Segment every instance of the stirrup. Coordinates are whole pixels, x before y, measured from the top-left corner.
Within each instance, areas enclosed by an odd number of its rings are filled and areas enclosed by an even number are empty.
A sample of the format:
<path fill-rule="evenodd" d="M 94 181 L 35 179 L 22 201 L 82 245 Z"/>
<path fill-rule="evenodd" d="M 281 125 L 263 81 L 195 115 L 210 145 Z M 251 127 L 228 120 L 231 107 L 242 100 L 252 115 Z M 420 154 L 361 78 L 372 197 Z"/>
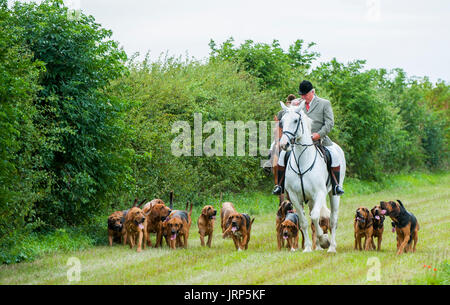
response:
<path fill-rule="evenodd" d="M 343 194 L 344 194 L 344 190 L 338 185 L 336 185 L 333 190 L 333 195 L 335 195 L 339 196 Z"/>
<path fill-rule="evenodd" d="M 272 193 L 274 195 L 281 195 L 282 191 L 282 187 L 280 185 L 276 185 Z"/>

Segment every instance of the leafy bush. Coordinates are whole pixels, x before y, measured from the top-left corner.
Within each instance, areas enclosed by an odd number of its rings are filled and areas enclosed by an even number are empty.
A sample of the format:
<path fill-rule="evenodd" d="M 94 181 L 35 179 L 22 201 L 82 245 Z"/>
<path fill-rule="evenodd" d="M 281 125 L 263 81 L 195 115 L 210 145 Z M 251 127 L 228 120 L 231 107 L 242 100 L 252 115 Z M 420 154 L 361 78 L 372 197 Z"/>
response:
<path fill-rule="evenodd" d="M 48 190 L 43 197 L 35 202 L 35 218 L 51 225 L 79 224 L 89 220 L 91 216 L 104 211 L 110 204 L 110 200 L 125 187 L 131 159 L 127 150 L 119 145 L 122 138 L 126 136 L 127 130 L 126 125 L 120 123 L 123 106 L 122 101 L 110 97 L 103 91 L 110 81 L 123 75 L 126 71 L 124 64 L 127 55 L 118 48 L 118 44 L 110 39 L 112 32 L 102 28 L 92 17 L 81 14 L 79 19 L 68 19 L 68 10 L 60 0 L 45 0 L 41 4 L 16 2 L 12 10 L 16 25 L 22 29 L 22 35 L 37 60 L 45 62 L 46 70 L 40 77 L 39 83 L 42 87 L 35 101 L 36 112 L 35 125 L 42 133 L 43 139 L 39 154 L 42 159 L 42 170 L 46 172 L 49 178 L 43 182 L 42 188 Z"/>
<path fill-rule="evenodd" d="M 365 61 L 355 61 L 345 65 L 333 59 L 331 62 L 322 64 L 313 71 L 312 76 L 329 94 L 336 112 L 334 132 L 331 137 L 344 148 L 346 155 L 349 173 L 363 179 L 379 179 L 382 168 L 382 161 L 379 154 L 380 148 L 384 141 L 389 141 L 389 129 L 392 116 L 382 99 L 378 99 L 374 84 L 376 74 L 372 71 L 362 71 Z M 339 135 L 334 139 L 333 134 Z"/>
<path fill-rule="evenodd" d="M 240 157 L 226 157 L 226 145 L 223 149 L 223 156 L 194 156 L 194 140 L 189 148 L 191 156 L 175 157 L 171 151 L 171 143 L 178 133 L 172 133 L 173 122 L 182 121 L 188 122 L 193 135 L 194 125 L 194 113 L 200 113 L 204 124 L 208 121 L 216 121 L 221 123 L 225 134 L 226 121 L 255 121 L 264 120 L 277 110 L 278 106 L 267 93 L 260 92 L 257 81 L 245 72 L 236 73 L 236 66 L 232 63 L 217 61 L 204 64 L 194 61 L 185 62 L 174 58 L 167 58 L 150 64 L 146 60 L 142 63 L 131 63 L 129 76 L 115 82 L 111 90 L 119 97 L 134 102 L 128 114 L 127 123 L 134 128 L 134 134 L 127 146 L 132 147 L 136 153 L 133 170 L 133 178 L 136 182 L 131 196 L 152 198 L 159 197 L 167 198 L 169 191 L 173 189 L 178 200 L 202 201 L 207 195 L 216 194 L 222 191 L 239 191 L 243 188 L 251 189 L 259 185 L 264 178 L 259 163 L 259 157 L 246 156 Z M 129 201 L 131 194 L 127 194 L 122 201 Z M 203 134 L 203 142 L 211 134 Z"/>
<path fill-rule="evenodd" d="M 278 40 L 274 40 L 272 44 L 260 43 L 256 43 L 251 40 L 247 40 L 238 47 L 234 47 L 234 38 L 229 38 L 218 48 L 215 42 L 211 40 L 209 45 L 211 50 L 210 60 L 221 60 L 230 61 L 236 63 L 239 69 L 246 71 L 253 76 L 257 78 L 262 89 L 274 91 L 279 97 L 284 99 L 287 95 L 297 91 L 300 77 L 308 72 L 314 60 L 318 58 L 319 54 L 311 49 L 316 43 L 309 43 L 305 48 L 305 42 L 300 39 L 296 40 L 293 45 L 289 46 L 288 51 L 283 50 L 280 45 Z"/>
<path fill-rule="evenodd" d="M 38 81 L 39 73 L 44 69 L 42 63 L 33 59 L 32 53 L 28 49 L 22 36 L 21 28 L 15 25 L 15 21 L 6 7 L 6 1 L 0 1 L 0 159 L 0 244 L 12 235 L 14 230 L 18 230 L 22 232 L 26 224 L 25 219 L 33 213 L 33 202 L 41 197 L 39 183 L 45 178 L 45 174 L 37 168 L 41 162 L 40 158 L 36 153 L 41 142 L 39 138 L 39 131 L 33 123 L 37 112 L 32 102 L 39 90 Z"/>

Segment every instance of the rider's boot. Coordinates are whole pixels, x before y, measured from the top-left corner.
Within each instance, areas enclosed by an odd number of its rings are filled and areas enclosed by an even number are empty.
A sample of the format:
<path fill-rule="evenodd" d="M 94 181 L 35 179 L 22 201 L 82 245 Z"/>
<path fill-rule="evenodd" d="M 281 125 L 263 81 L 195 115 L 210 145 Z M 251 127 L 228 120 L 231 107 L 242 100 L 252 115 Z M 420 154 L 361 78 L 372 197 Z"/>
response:
<path fill-rule="evenodd" d="M 337 196 L 344 194 L 344 192 L 343 188 L 339 185 L 340 175 L 340 166 L 336 167 L 332 167 L 331 169 L 331 173 L 332 179 L 331 178 L 332 187 L 332 191 L 333 195 L 339 195 Z"/>
<path fill-rule="evenodd" d="M 280 166 L 279 165 L 278 174 L 278 183 L 275 187 L 272 193 L 275 195 L 280 195 L 283 193 L 284 189 L 284 180 L 285 168 Z"/>

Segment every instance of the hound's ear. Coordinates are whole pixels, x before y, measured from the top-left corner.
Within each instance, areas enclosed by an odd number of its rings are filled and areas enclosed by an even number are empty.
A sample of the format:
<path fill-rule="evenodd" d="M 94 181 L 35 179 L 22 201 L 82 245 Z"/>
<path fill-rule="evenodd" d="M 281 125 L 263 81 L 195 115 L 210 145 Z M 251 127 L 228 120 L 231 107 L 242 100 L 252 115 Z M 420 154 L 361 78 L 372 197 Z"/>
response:
<path fill-rule="evenodd" d="M 376 208 L 376 206 L 372 208 L 370 212 L 373 216 L 374 215 L 374 211 Z"/>
<path fill-rule="evenodd" d="M 243 214 L 239 214 L 239 218 L 241 219 L 241 226 L 242 224 L 246 226 L 247 225 L 247 221 L 244 215 Z"/>
<path fill-rule="evenodd" d="M 228 216 L 225 223 L 226 225 L 227 228 L 231 223 L 231 218 L 232 217 Z"/>
<path fill-rule="evenodd" d="M 280 104 L 283 110 L 287 111 L 288 109 L 288 107 L 281 101 L 280 100 Z"/>
<path fill-rule="evenodd" d="M 373 220 L 372 212 L 370 212 L 368 208 L 364 208 L 364 210 L 367 214 L 367 219 L 369 222 Z"/>
<path fill-rule="evenodd" d="M 208 208 L 204 207 L 201 212 L 201 215 L 205 215 L 206 217 L 206 209 Z"/>
<path fill-rule="evenodd" d="M 294 236 L 297 235 L 298 229 L 298 227 L 294 225 L 292 231 L 292 232 Z"/>
<path fill-rule="evenodd" d="M 396 201 L 399 203 L 400 209 L 402 212 L 406 210 L 405 209 L 401 201 L 399 200 Z"/>
<path fill-rule="evenodd" d="M 368 211 L 367 216 L 369 225 L 371 222 L 373 222 L 373 218 L 374 218 L 371 212 Z"/>
<path fill-rule="evenodd" d="M 254 224 L 253 223 L 255 219 L 254 217 L 253 219 L 252 219 L 250 224 Z"/>
<path fill-rule="evenodd" d="M 281 203 L 277 212 L 277 216 L 280 217 L 284 216 L 282 215 L 283 211 L 282 212 L 283 208 L 282 206 Z"/>

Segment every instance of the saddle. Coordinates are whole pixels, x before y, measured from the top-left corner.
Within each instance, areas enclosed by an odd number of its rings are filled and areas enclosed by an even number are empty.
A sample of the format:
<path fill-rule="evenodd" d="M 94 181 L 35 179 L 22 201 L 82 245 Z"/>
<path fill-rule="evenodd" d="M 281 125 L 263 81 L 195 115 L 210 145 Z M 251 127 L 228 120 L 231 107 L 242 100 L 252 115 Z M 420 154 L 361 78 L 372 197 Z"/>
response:
<path fill-rule="evenodd" d="M 320 143 L 315 144 L 316 147 L 324 159 L 325 160 L 328 172 L 328 176 L 327 183 L 328 184 L 331 178 L 331 169 L 332 159 L 331 154 L 329 150 L 319 142 Z"/>
<path fill-rule="evenodd" d="M 330 172 L 331 170 L 332 159 L 330 151 L 324 146 L 321 143 L 317 143 L 319 144 L 316 144 L 316 148 L 319 149 L 320 154 L 321 152 L 322 157 L 324 157 L 327 167 L 327 168 Z"/>

